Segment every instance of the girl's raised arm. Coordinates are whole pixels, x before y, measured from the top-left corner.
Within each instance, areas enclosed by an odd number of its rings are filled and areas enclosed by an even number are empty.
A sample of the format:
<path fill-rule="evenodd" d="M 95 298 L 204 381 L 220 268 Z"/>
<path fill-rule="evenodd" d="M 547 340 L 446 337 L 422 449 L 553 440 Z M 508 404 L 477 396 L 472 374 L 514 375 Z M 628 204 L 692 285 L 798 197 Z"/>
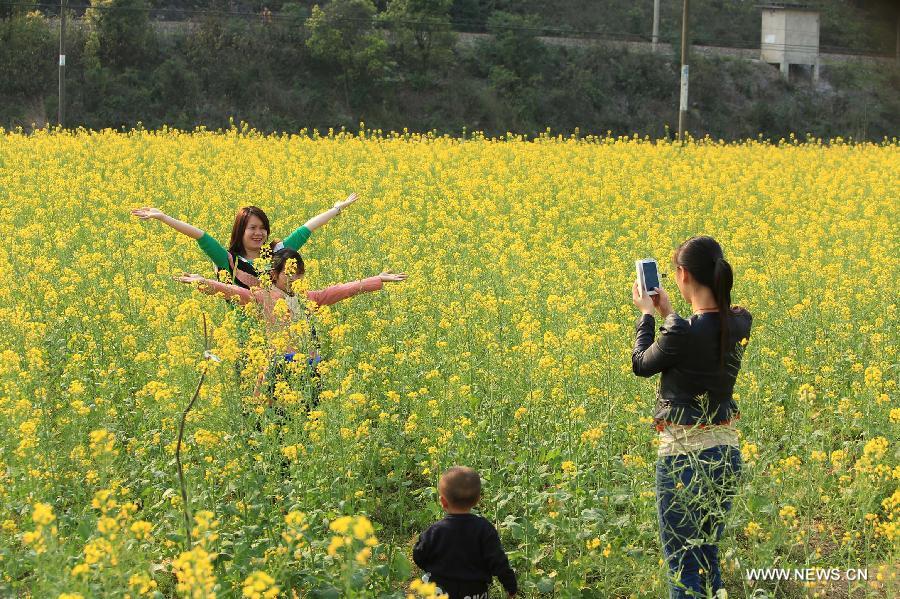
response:
<path fill-rule="evenodd" d="M 335 203 L 332 208 L 310 219 L 303 225 L 297 229 L 282 242 L 284 246 L 298 251 L 302 245 L 308 240 L 314 230 L 322 226 L 339 214 L 342 210 L 355 202 L 358 198 L 358 193 L 352 192 L 345 201 Z"/>
<path fill-rule="evenodd" d="M 142 207 L 144 208 L 132 209 L 131 214 L 143 220 L 147 220 L 154 219 L 160 221 L 179 232 L 198 241 L 204 235 L 204 231 L 194 226 L 169 216 L 157 208 L 149 207 Z"/>
<path fill-rule="evenodd" d="M 196 240 L 199 246 L 212 261 L 218 269 L 231 271 L 231 267 L 228 253 L 220 243 L 200 229 L 192 225 L 169 216 L 157 208 L 149 207 L 144 207 L 137 209 L 132 209 L 131 214 L 143 220 L 148 220 L 152 219 L 160 221 L 179 232 Z"/>

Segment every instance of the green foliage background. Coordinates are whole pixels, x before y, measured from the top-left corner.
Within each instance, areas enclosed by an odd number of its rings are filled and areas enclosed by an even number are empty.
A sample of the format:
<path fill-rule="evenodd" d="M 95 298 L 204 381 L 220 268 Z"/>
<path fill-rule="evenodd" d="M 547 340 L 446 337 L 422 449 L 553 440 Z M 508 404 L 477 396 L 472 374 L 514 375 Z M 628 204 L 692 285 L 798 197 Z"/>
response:
<path fill-rule="evenodd" d="M 578 36 L 593 32 L 629 40 L 649 38 L 653 2 L 497 0 L 351 0 L 269 2 L 224 3 L 220 1 L 94 0 L 89 10 L 73 10 L 67 45 L 67 125 L 97 128 L 171 125 L 189 130 L 201 124 L 214 130 L 242 120 L 263 131 L 357 127 L 360 121 L 382 130 L 433 130 L 459 135 L 464 128 L 501 136 L 508 131 L 535 135 L 545 130 L 665 136 L 677 118 L 678 58 L 669 50 L 657 55 L 598 45 L 549 46 L 538 39 L 540 35 Z M 888 63 L 823 66 L 824 85 L 816 90 L 806 83 L 784 83 L 770 66 L 737 59 L 695 55 L 692 59 L 690 132 L 729 139 L 763 136 L 777 139 L 793 133 L 875 139 L 896 136 L 900 127 L 900 70 Z M 54 122 L 57 109 L 57 27 L 53 5 L 0 1 L 0 126 L 9 128 Z M 888 2 L 830 0 L 812 3 L 822 8 L 822 48 L 893 52 L 895 9 Z M 753 2 L 698 0 L 693 3 L 691 40 L 696 43 L 741 47 L 758 46 L 759 10 Z M 661 5 L 661 38 L 678 47 L 680 3 L 665 0 Z M 459 39 L 460 32 L 492 33 L 493 38 Z"/>

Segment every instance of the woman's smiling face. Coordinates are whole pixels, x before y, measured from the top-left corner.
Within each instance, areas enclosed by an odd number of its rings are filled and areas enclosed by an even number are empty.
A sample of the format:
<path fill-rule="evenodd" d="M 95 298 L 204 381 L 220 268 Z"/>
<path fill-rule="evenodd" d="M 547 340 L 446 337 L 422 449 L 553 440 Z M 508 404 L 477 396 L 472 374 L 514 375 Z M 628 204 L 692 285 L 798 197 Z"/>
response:
<path fill-rule="evenodd" d="M 254 251 L 258 252 L 268 239 L 269 232 L 260 218 L 251 214 L 247 222 L 243 237 L 243 246 L 246 251 Z"/>

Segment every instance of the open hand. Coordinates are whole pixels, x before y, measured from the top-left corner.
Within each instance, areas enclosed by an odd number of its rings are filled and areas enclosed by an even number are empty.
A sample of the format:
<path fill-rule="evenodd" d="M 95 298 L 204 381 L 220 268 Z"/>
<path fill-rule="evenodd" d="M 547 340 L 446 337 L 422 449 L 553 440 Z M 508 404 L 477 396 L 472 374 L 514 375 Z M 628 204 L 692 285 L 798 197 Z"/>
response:
<path fill-rule="evenodd" d="M 393 273 L 389 271 L 385 271 L 378 275 L 382 282 L 400 282 L 408 278 L 408 275 L 404 273 Z"/>
<path fill-rule="evenodd" d="M 204 277 L 198 274 L 193 274 L 185 273 L 181 275 L 172 276 L 174 280 L 184 283 L 198 283 L 204 281 Z"/>
<path fill-rule="evenodd" d="M 144 207 L 136 209 L 132 209 L 131 212 L 132 215 L 138 217 L 142 220 L 155 219 L 159 219 L 166 215 L 162 211 L 156 208 L 150 207 Z"/>
<path fill-rule="evenodd" d="M 336 202 L 333 207 L 336 208 L 340 211 L 357 201 L 359 197 L 357 193 L 354 192 L 349 195 L 347 199 L 341 202 Z"/>

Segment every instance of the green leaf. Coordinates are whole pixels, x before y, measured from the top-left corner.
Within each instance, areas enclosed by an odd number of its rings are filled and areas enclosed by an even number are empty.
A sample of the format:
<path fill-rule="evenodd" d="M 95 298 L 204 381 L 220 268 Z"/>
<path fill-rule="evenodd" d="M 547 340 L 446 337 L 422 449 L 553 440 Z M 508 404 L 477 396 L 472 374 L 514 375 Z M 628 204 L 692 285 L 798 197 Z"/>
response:
<path fill-rule="evenodd" d="M 354 570 L 351 575 L 350 579 L 351 587 L 356 590 L 364 589 L 367 579 L 367 575 L 365 571 L 361 570 Z"/>
<path fill-rule="evenodd" d="M 392 578 L 400 579 L 404 581 L 410 577 L 412 569 L 409 559 L 401 552 L 398 551 L 393 554 L 391 561 L 391 566 L 390 570 Z"/>
<path fill-rule="evenodd" d="M 328 586 L 326 587 L 321 587 L 312 591 L 312 596 L 318 599 L 339 599 L 340 595 L 340 590 L 333 586 Z"/>
<path fill-rule="evenodd" d="M 555 582 L 552 578 L 543 577 L 537 584 L 537 588 L 539 592 L 544 593 L 552 593 L 555 587 Z"/>

